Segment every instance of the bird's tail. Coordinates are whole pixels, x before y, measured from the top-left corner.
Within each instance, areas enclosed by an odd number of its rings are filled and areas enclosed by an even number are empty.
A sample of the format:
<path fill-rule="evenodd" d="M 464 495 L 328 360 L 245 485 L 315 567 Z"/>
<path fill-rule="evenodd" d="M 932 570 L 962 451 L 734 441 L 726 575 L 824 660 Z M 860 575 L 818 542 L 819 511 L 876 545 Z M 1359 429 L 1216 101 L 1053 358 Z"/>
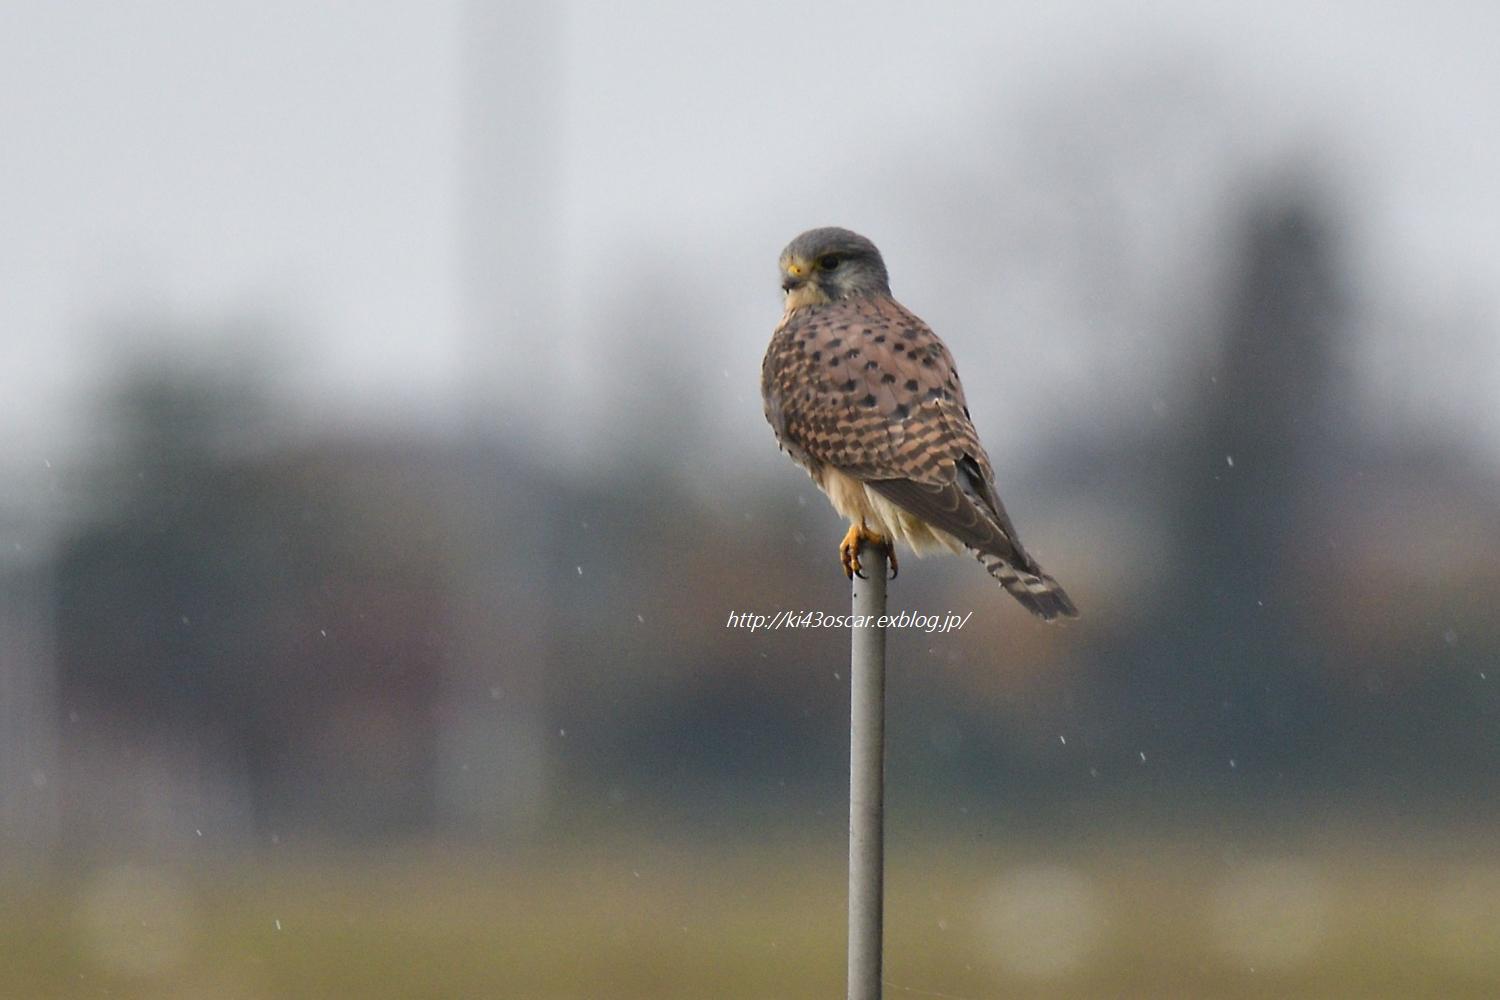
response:
<path fill-rule="evenodd" d="M 1059 617 L 1078 617 L 1077 608 L 1059 584 L 1033 563 L 1029 569 L 1018 568 L 1004 558 L 990 553 L 976 552 L 975 555 L 988 572 L 1023 606 L 1044 621 L 1051 621 Z"/>

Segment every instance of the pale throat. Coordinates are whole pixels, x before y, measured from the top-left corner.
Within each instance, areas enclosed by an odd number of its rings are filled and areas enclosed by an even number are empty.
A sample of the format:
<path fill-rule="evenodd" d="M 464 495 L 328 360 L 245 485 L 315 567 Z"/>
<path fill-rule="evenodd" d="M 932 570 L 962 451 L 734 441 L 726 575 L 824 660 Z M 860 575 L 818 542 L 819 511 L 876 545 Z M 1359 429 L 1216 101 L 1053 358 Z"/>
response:
<path fill-rule="evenodd" d="M 789 315 L 800 309 L 810 306 L 829 304 L 832 300 L 816 282 L 810 281 L 800 286 L 792 289 L 786 293 L 784 301 L 784 315 Z"/>

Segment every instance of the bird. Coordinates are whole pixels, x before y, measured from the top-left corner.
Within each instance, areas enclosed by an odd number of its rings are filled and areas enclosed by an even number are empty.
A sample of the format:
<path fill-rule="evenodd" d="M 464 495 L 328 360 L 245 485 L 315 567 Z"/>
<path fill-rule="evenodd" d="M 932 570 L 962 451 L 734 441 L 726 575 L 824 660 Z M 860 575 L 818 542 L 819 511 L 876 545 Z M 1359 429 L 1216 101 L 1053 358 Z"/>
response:
<path fill-rule="evenodd" d="M 883 257 L 871 240 L 844 228 L 824 227 L 803 232 L 788 244 L 778 258 L 785 309 L 763 358 L 761 383 L 764 411 L 782 450 L 807 472 L 850 526 L 839 547 L 841 565 L 847 577 L 864 576 L 858 553 L 865 542 L 884 550 L 896 575 L 895 542 L 901 542 L 919 556 L 932 552 L 970 553 L 1023 606 L 1044 621 L 1078 616 L 1077 608 L 1062 587 L 1025 550 L 997 492 L 993 468 L 976 432 L 951 353 L 930 327 L 893 298 Z"/>

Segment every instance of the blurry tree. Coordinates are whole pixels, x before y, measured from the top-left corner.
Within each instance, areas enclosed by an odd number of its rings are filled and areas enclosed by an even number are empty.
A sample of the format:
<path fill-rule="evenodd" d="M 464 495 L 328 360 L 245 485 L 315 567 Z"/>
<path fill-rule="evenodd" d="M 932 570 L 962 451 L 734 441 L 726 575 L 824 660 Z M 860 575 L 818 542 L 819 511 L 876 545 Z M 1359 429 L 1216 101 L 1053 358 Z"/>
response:
<path fill-rule="evenodd" d="M 711 428 L 712 399 L 726 382 L 692 358 L 694 343 L 721 321 L 701 291 L 659 268 L 642 266 L 617 300 L 601 304 L 613 332 L 596 353 L 602 424 L 593 435 L 601 456 L 587 472 L 556 484 L 544 507 L 553 554 L 532 571 L 532 586 L 556 600 L 549 685 L 560 728 L 569 734 L 558 743 L 568 785 L 604 800 L 641 796 L 683 807 L 695 799 L 704 820 L 709 802 L 754 809 L 786 788 L 802 791 L 838 777 L 836 755 L 843 741 L 838 689 L 822 662 L 843 660 L 839 636 L 829 632 L 771 638 L 725 628 L 729 611 L 767 610 L 807 593 L 809 563 L 799 540 L 810 522 L 832 531 L 837 521 L 824 507 L 797 505 L 797 492 L 812 489 L 802 472 L 778 465 L 774 484 L 738 469 L 729 472 Z M 818 574 L 840 605 L 846 598 L 841 576 Z M 757 402 L 743 412 L 743 420 L 762 422 Z M 753 382 L 755 372 L 739 372 L 734 377 Z"/>
<path fill-rule="evenodd" d="M 57 569 L 60 701 L 66 745 L 68 830 L 79 840 L 123 836 L 148 842 L 210 830 L 217 841 L 295 823 L 359 832 L 412 824 L 430 813 L 431 697 L 441 660 L 442 548 L 427 544 L 400 487 L 416 464 L 353 448 L 298 451 L 274 429 L 257 379 L 167 366 L 131 372 L 110 396 L 102 420 L 106 445 L 90 480 L 91 504 L 62 548 Z"/>

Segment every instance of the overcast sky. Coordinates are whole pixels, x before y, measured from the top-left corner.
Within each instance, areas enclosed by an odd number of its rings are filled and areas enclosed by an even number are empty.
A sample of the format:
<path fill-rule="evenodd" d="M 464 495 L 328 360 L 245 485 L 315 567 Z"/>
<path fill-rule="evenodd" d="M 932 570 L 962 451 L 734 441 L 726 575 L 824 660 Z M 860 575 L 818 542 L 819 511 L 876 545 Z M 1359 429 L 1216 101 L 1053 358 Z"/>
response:
<path fill-rule="evenodd" d="M 188 332 L 262 321 L 279 336 L 298 403 L 313 417 L 449 419 L 468 369 L 484 359 L 506 285 L 473 263 L 474 246 L 504 221 L 486 218 L 475 190 L 508 170 L 476 132 L 546 114 L 547 234 L 534 242 L 535 277 L 508 276 L 551 340 L 532 377 L 501 390 L 569 395 L 578 403 L 569 446 L 582 449 L 601 419 L 585 402 L 608 375 L 596 360 L 615 311 L 643 286 L 686 288 L 703 337 L 675 361 L 695 378 L 718 374 L 717 427 L 756 440 L 758 359 L 778 314 L 774 255 L 800 228 L 836 222 L 865 230 L 885 247 L 898 294 L 945 335 L 975 382 L 978 373 L 1019 358 L 1033 374 L 1036 397 L 1068 410 L 1137 405 L 1129 390 L 1110 390 L 1121 349 L 1152 350 L 1127 320 L 1112 338 L 1056 290 L 973 280 L 965 247 L 926 234 L 964 230 L 965 179 L 1014 172 L 1010 197 L 1023 202 L 1049 161 L 1032 147 L 1037 114 L 1081 134 L 1081 156 L 1112 142 L 1112 116 L 1143 87 L 1175 87 L 1217 109 L 1214 152 L 1198 156 L 1189 135 L 1165 157 L 1181 175 L 1146 173 L 1156 211 L 1210 197 L 1216 177 L 1287 154 L 1322 158 L 1347 207 L 1356 278 L 1388 316 L 1371 322 L 1364 365 L 1367 391 L 1403 396 L 1396 410 L 1445 422 L 1500 448 L 1500 415 L 1471 405 L 1500 391 L 1500 116 L 1493 111 L 1500 84 L 1500 9 L 1488 3 L 1108 4 L 683 3 L 472 6 L 464 3 L 101 2 L 6 4 L 0 21 L 0 419 L 16 431 L 6 457 L 28 463 L 67 451 L 73 411 L 108 367 L 140 346 L 120 342 L 120 318 L 170 317 Z M 557 43 L 533 54 L 515 94 L 484 97 L 486 33 L 505 21 Z M 1452 320 L 1430 335 L 1432 354 L 1411 354 L 1401 311 Z M 1143 282 L 1157 281 L 1149 248 L 1128 247 Z M 235 334 L 179 333 L 233 347 Z M 998 430 L 992 450 L 1025 450 Z M 1023 207 L 1004 211 L 1046 225 Z"/>

